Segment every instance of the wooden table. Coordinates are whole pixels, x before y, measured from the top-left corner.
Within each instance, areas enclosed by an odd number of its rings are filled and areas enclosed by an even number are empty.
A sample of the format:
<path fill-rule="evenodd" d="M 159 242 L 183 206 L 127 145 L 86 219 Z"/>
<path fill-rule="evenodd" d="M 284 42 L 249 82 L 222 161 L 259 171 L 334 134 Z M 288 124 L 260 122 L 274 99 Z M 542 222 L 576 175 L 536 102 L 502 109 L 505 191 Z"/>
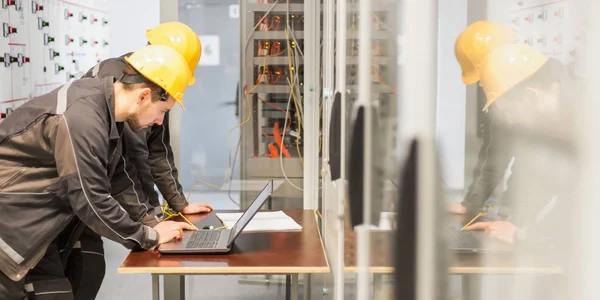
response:
<path fill-rule="evenodd" d="M 167 254 L 161 254 L 157 251 L 131 252 L 118 269 L 118 273 L 136 273 L 151 274 L 153 279 L 153 299 L 159 299 L 160 290 L 158 276 L 164 275 L 164 290 L 165 300 L 185 299 L 184 275 L 278 274 L 286 274 L 291 278 L 290 297 L 296 300 L 298 296 L 298 274 L 308 274 L 329 273 L 329 268 L 313 210 L 285 210 L 283 211 L 303 227 L 302 231 L 266 232 L 243 233 L 236 239 L 232 251 L 226 254 L 199 254 L 195 255 Z M 208 214 L 185 216 L 198 227 L 221 224 L 213 212 Z"/>
<path fill-rule="evenodd" d="M 561 268 L 554 264 L 548 259 L 541 256 L 522 257 L 517 261 L 511 254 L 497 254 L 461 253 L 448 251 L 450 255 L 450 264 L 448 273 L 454 275 L 460 275 L 462 279 L 463 299 L 479 299 L 481 275 L 503 275 L 534 274 L 554 276 L 562 272 Z M 394 274 L 393 259 L 393 248 L 394 236 L 388 232 L 371 232 L 370 265 L 369 270 L 374 276 L 374 291 L 381 290 L 377 286 L 381 284 L 381 274 Z M 357 273 L 356 232 L 348 226 L 345 230 L 344 269 L 345 273 Z"/>

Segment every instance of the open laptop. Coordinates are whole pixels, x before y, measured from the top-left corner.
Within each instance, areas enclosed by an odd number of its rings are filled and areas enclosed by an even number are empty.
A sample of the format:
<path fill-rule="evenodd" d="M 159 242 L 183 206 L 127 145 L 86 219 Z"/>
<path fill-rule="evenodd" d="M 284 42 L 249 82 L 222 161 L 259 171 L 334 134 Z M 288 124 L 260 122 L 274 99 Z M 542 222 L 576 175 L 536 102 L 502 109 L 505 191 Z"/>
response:
<path fill-rule="evenodd" d="M 458 229 L 449 229 L 449 238 L 447 239 L 450 249 L 456 252 L 510 252 L 515 250 L 514 246 L 502 242 L 485 236 L 482 231 L 462 231 Z"/>
<path fill-rule="evenodd" d="M 203 229 L 184 233 L 184 238 L 179 241 L 175 241 L 163 244 L 158 249 L 159 253 L 172 254 L 185 254 L 208 253 L 222 253 L 230 251 L 235 240 L 264 204 L 270 197 L 273 191 L 273 180 L 270 180 L 258 195 L 252 203 L 245 211 L 235 225 L 230 229 L 225 229 L 207 230 Z"/>

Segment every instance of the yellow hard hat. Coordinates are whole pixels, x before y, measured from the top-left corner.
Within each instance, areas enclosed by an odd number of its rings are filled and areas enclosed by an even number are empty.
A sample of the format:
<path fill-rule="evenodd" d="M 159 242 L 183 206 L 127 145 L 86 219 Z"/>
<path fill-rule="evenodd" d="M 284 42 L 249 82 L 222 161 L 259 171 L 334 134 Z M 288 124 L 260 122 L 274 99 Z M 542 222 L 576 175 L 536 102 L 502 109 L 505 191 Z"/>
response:
<path fill-rule="evenodd" d="M 190 85 L 194 84 L 195 80 L 194 74 L 202 53 L 202 45 L 196 33 L 188 26 L 180 22 L 166 22 L 146 31 L 146 36 L 149 43 L 153 45 L 165 45 L 174 49 L 182 55 L 186 60 L 192 75 L 189 84 Z"/>
<path fill-rule="evenodd" d="M 525 44 L 510 44 L 498 48 L 489 53 L 482 63 L 479 71 L 480 79 L 480 83 L 486 95 L 487 99 L 484 109 L 485 110 L 500 97 L 512 88 L 534 74 L 547 62 L 549 58 L 543 55 L 535 48 Z"/>
<path fill-rule="evenodd" d="M 460 34 L 455 43 L 455 54 L 462 70 L 462 80 L 464 84 L 473 84 L 479 80 L 478 70 L 482 60 L 486 57 L 489 52 L 497 47 L 509 44 L 514 43 L 516 39 L 516 31 L 513 30 L 499 23 L 487 21 L 479 21 L 470 25 Z"/>
<path fill-rule="evenodd" d="M 125 60 L 144 77 L 162 88 L 171 96 L 183 107 L 182 100 L 189 81 L 192 76 L 187 63 L 183 56 L 170 47 L 162 45 L 148 45 L 143 48 L 133 53 L 129 57 L 125 57 Z"/>

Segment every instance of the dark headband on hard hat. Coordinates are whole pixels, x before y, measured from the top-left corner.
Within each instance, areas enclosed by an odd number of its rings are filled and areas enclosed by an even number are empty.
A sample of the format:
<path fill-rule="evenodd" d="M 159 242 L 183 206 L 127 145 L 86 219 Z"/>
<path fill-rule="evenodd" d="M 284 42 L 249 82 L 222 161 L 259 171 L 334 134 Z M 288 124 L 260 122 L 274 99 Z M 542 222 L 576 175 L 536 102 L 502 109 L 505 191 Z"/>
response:
<path fill-rule="evenodd" d="M 150 83 L 154 84 L 154 83 L 145 77 L 139 74 L 124 74 L 120 77 L 119 81 L 123 83 L 129 84 L 133 84 Z M 167 101 L 169 96 L 168 97 L 168 93 L 165 90 L 161 88 L 160 96 L 160 100 L 163 101 Z"/>

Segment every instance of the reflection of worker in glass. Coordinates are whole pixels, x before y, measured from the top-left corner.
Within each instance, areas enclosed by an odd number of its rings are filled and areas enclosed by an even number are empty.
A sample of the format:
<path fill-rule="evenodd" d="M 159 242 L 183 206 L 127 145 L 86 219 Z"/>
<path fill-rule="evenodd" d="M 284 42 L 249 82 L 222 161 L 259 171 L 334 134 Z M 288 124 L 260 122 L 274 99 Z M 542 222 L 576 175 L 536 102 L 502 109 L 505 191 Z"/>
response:
<path fill-rule="evenodd" d="M 566 91 L 570 84 L 567 70 L 559 61 L 543 56 L 533 47 L 522 44 L 513 44 L 500 47 L 490 52 L 482 62 L 480 70 L 480 82 L 488 100 L 484 109 L 490 108 L 498 114 L 497 124 L 505 132 L 510 132 L 510 141 L 507 148 L 516 158 L 508 190 L 503 196 L 502 205 L 511 208 L 511 221 L 482 222 L 476 223 L 466 228 L 467 230 L 484 229 L 489 236 L 511 244 L 526 237 L 530 240 L 541 238 L 540 234 L 556 234 L 556 228 L 550 229 L 548 225 L 557 218 L 547 217 L 547 212 L 563 214 L 566 195 L 573 185 L 576 176 L 570 130 L 573 123 L 569 121 L 571 116 L 566 95 L 572 96 L 571 91 Z M 498 143 L 504 143 L 501 135 Z M 556 224 L 560 230 L 562 225 Z"/>
<path fill-rule="evenodd" d="M 502 181 L 505 170 L 512 156 L 505 149 L 502 145 L 497 143 L 498 129 L 494 127 L 495 121 L 491 115 L 489 125 L 485 127 L 485 132 L 481 149 L 480 147 L 478 162 L 473 174 L 474 179 L 467 192 L 462 203 L 454 203 L 449 206 L 449 210 L 454 213 L 463 214 L 469 211 L 478 211 Z M 482 61 L 490 51 L 500 46 L 514 43 L 517 33 L 501 24 L 487 21 L 480 21 L 472 24 L 465 29 L 457 39 L 455 45 L 455 54 L 462 70 L 462 82 L 468 85 L 473 84 L 479 81 L 479 69 Z"/>

